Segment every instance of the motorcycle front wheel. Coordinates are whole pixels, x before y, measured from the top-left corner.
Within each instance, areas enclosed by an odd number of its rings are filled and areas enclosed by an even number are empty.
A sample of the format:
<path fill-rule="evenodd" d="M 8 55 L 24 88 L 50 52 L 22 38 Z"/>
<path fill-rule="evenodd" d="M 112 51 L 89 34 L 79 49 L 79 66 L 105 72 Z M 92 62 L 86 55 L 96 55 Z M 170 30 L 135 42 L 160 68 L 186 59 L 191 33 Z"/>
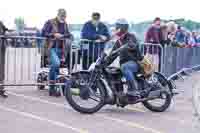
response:
<path fill-rule="evenodd" d="M 91 114 L 96 112 L 100 110 L 105 104 L 105 91 L 103 85 L 98 81 L 96 81 L 95 86 L 89 86 L 90 78 L 91 78 L 89 73 L 81 73 L 81 72 L 74 75 L 73 76 L 72 80 L 72 85 L 71 87 L 66 89 L 65 95 L 66 99 L 71 106 L 72 108 L 81 113 L 87 114 Z"/>

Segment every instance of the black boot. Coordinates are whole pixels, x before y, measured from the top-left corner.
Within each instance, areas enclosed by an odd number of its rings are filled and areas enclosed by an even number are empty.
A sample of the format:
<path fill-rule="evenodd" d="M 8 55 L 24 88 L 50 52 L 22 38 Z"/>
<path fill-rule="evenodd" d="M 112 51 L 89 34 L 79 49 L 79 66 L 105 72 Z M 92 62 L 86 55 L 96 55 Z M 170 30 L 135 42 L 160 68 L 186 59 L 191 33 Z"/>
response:
<path fill-rule="evenodd" d="M 133 80 L 127 81 L 128 83 L 128 90 L 127 95 L 130 96 L 136 97 L 140 98 L 140 92 L 138 90 L 137 81 Z"/>
<path fill-rule="evenodd" d="M 49 96 L 55 96 L 56 92 L 55 87 L 55 85 L 50 85 L 49 88 Z"/>

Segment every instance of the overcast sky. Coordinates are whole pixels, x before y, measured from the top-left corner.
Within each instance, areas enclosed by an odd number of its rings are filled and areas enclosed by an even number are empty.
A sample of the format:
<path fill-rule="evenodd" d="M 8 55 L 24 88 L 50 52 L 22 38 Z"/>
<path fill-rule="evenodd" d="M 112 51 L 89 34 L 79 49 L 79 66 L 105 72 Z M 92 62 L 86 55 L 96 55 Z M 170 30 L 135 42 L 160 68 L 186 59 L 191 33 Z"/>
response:
<path fill-rule="evenodd" d="M 20 16 L 24 17 L 25 21 L 28 26 L 34 26 L 41 27 L 47 19 L 55 17 L 57 13 L 57 8 L 65 8 L 67 11 L 68 17 L 67 19 L 68 23 L 83 23 L 89 19 L 93 11 L 97 11 L 101 13 L 103 21 L 114 22 L 118 18 L 125 18 L 136 23 L 142 21 L 152 19 L 157 16 L 158 16 L 164 19 L 175 18 L 183 18 L 195 20 L 200 22 L 200 0 L 0 0 L 1 5 L 0 6 L 0 19 L 10 27 L 14 27 L 14 18 Z"/>

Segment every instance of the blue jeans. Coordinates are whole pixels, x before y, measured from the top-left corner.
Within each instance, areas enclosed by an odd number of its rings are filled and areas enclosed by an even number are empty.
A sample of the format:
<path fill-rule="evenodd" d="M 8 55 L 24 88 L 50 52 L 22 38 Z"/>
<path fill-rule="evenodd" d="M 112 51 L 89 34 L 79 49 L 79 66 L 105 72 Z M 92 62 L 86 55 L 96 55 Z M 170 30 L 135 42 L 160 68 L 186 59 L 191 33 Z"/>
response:
<path fill-rule="evenodd" d="M 139 65 L 134 61 L 129 61 L 121 65 L 121 70 L 123 74 L 123 75 L 126 79 L 127 81 L 131 81 L 135 80 L 135 75 L 139 70 Z"/>
<path fill-rule="evenodd" d="M 49 77 L 50 81 L 55 81 L 59 73 L 60 62 L 62 55 L 62 49 L 58 48 L 51 48 L 50 51 L 50 70 Z M 50 88 L 51 90 L 49 91 L 54 91 L 51 89 L 54 89 L 54 86 L 50 86 Z"/>

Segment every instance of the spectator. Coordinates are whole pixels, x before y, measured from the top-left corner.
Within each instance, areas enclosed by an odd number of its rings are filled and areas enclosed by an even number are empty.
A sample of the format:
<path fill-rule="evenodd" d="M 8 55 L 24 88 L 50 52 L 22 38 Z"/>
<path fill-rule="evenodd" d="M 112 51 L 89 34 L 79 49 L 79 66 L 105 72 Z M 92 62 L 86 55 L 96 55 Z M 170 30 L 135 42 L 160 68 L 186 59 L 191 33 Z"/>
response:
<path fill-rule="evenodd" d="M 147 30 L 145 38 L 145 42 L 148 43 L 157 44 L 161 44 L 162 39 L 161 38 L 162 34 L 161 36 L 161 19 L 157 17 L 153 22 L 152 26 Z M 156 56 L 153 57 L 157 56 L 158 54 L 158 69 L 160 72 L 161 66 L 161 48 L 160 50 L 158 46 L 151 46 L 149 47 L 145 47 L 145 53 L 149 52 L 147 53 L 151 54 Z"/>
<path fill-rule="evenodd" d="M 186 38 L 185 32 L 182 28 L 181 26 L 178 26 L 175 36 L 177 42 L 182 44 L 185 43 L 185 36 Z"/>
<path fill-rule="evenodd" d="M 59 74 L 59 68 L 61 64 L 62 63 L 64 62 L 66 53 L 67 53 L 67 57 L 69 57 L 70 43 L 66 43 L 67 40 L 71 41 L 70 40 L 72 39 L 72 35 L 70 33 L 68 29 L 68 26 L 65 20 L 66 18 L 66 13 L 65 9 L 59 9 L 58 12 L 57 17 L 53 19 L 47 21 L 44 26 L 42 30 L 42 36 L 47 37 L 48 39 L 47 48 L 48 46 L 48 53 L 50 57 L 50 73 L 49 77 L 50 81 L 51 84 L 54 84 L 58 74 Z M 49 95 L 52 96 L 60 96 L 60 93 L 56 91 L 55 86 L 53 85 L 51 85 L 49 90 Z M 57 39 L 53 41 L 51 40 L 50 42 L 50 39 Z M 67 59 L 68 63 L 69 65 L 69 59 Z M 65 40 L 65 41 L 63 40 L 64 38 Z"/>
<path fill-rule="evenodd" d="M 4 35 L 6 32 L 7 30 L 8 32 L 8 28 L 6 28 L 6 27 L 3 23 L 3 22 L 0 21 L 0 35 Z"/>
<path fill-rule="evenodd" d="M 195 41 L 193 37 L 191 32 L 187 31 L 186 36 L 186 37 L 185 41 L 186 45 L 191 45 L 195 44 Z"/>
<path fill-rule="evenodd" d="M 164 25 L 161 25 L 160 32 L 161 30 L 161 42 L 160 42 L 162 46 L 163 46 L 170 43 L 168 37 L 168 29 L 166 24 L 162 24 Z"/>
<path fill-rule="evenodd" d="M 5 40 L 2 38 L 0 38 L 0 84 L 3 84 L 3 82 L 5 78 L 5 57 L 6 51 Z M 4 24 L 0 21 L 0 35 L 4 35 L 8 30 Z M 7 97 L 7 95 L 5 95 L 5 93 L 4 86 L 0 86 L 0 96 Z"/>
<path fill-rule="evenodd" d="M 197 43 L 200 44 L 200 32 L 197 32 Z"/>
<path fill-rule="evenodd" d="M 174 42 L 176 39 L 175 34 L 176 36 L 177 27 L 176 23 L 172 21 L 171 21 L 167 23 L 168 31 L 168 40 L 169 38 L 170 42 Z"/>
<path fill-rule="evenodd" d="M 83 39 L 87 39 L 93 41 L 89 43 L 89 56 L 87 53 L 88 53 L 88 49 L 82 49 L 83 55 L 83 69 L 88 69 L 92 62 L 97 59 L 98 55 L 100 55 L 103 50 L 104 50 L 105 44 L 109 39 L 110 38 L 109 31 L 105 24 L 104 23 L 100 21 L 101 16 L 99 15 L 101 14 L 96 12 L 92 14 L 92 20 L 89 21 L 84 24 L 81 34 L 81 38 Z M 88 43 L 89 42 L 83 42 L 83 45 L 87 45 Z M 87 67 L 87 61 L 89 57 L 89 62 Z M 97 42 L 99 43 L 94 43 Z M 93 54 L 94 52 L 94 56 Z"/>
<path fill-rule="evenodd" d="M 147 43 L 160 44 L 161 40 L 160 32 L 161 34 L 160 29 L 161 19 L 159 18 L 155 18 L 155 19 L 152 25 L 147 31 L 145 38 L 145 42 Z"/>
<path fill-rule="evenodd" d="M 193 31 L 192 34 L 192 38 L 194 42 L 194 44 L 197 44 L 198 40 L 197 35 L 198 37 L 197 32 Z"/>

